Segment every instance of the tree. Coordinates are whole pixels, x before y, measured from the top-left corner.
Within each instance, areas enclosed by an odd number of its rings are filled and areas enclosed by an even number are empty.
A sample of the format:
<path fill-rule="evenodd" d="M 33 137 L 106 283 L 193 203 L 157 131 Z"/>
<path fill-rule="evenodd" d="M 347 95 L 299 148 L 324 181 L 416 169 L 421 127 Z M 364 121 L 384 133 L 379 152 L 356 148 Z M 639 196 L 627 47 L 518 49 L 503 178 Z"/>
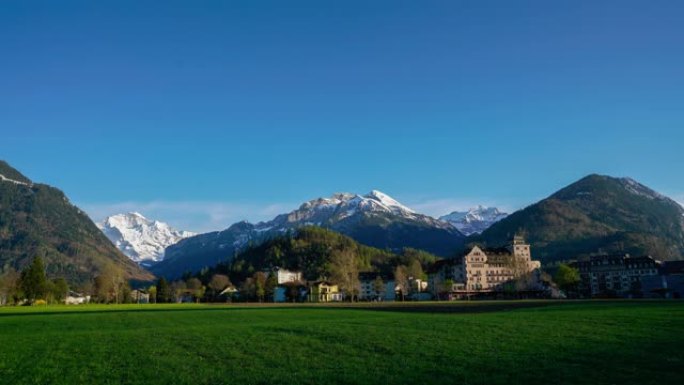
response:
<path fill-rule="evenodd" d="M 266 280 L 267 280 L 266 276 L 263 272 L 259 271 L 253 275 L 255 290 L 255 294 L 259 301 L 259 302 L 263 302 L 264 297 L 266 292 Z"/>
<path fill-rule="evenodd" d="M 449 299 L 453 290 L 454 283 L 454 279 L 447 279 L 442 282 L 441 286 L 442 292 L 447 294 L 447 299 Z"/>
<path fill-rule="evenodd" d="M 21 288 L 28 301 L 32 303 L 37 299 L 45 299 L 47 292 L 47 279 L 45 273 L 45 269 L 43 261 L 41 257 L 37 256 L 33 260 L 29 266 L 21 273 Z"/>
<path fill-rule="evenodd" d="M 373 289 L 378 299 L 381 299 L 385 290 L 385 284 L 381 276 L 379 274 L 375 279 L 373 283 Z"/>
<path fill-rule="evenodd" d="M 68 294 L 69 288 L 67 283 L 64 278 L 57 278 L 53 283 L 53 295 L 56 302 L 60 303 L 64 303 Z"/>
<path fill-rule="evenodd" d="M 275 301 L 275 297 L 276 289 L 278 285 L 278 280 L 276 272 L 272 272 L 268 277 L 266 280 L 265 285 L 265 294 L 269 301 Z"/>
<path fill-rule="evenodd" d="M 222 291 L 227 287 L 231 285 L 231 283 L 228 276 L 220 274 L 216 274 L 212 276 L 212 277 L 208 285 L 208 287 L 212 292 L 214 299 L 215 300 Z"/>
<path fill-rule="evenodd" d="M 7 304 L 17 304 L 20 300 L 21 294 L 21 275 L 17 271 L 10 267 L 0 278 L 0 305 Z"/>
<path fill-rule="evenodd" d="M 254 278 L 250 277 L 249 276 L 242 284 L 240 288 L 240 295 L 241 299 L 244 299 L 245 301 L 253 299 L 256 297 L 255 286 Z"/>
<path fill-rule="evenodd" d="M 205 287 L 203 286 L 201 281 L 197 278 L 191 278 L 186 282 L 187 288 L 187 290 L 195 297 L 195 301 L 199 303 L 200 299 L 204 296 L 205 291 Z"/>
<path fill-rule="evenodd" d="M 329 267 L 331 281 L 339 285 L 342 290 L 348 295 L 351 302 L 354 302 L 355 296 L 357 296 L 360 290 L 359 270 L 356 259 L 356 253 L 351 249 L 333 250 Z"/>
<path fill-rule="evenodd" d="M 156 303 L 157 301 L 157 287 L 154 285 L 153 285 L 148 288 L 149 298 L 150 303 Z"/>
<path fill-rule="evenodd" d="M 172 296 L 171 289 L 167 280 L 162 276 L 157 283 L 157 302 L 162 303 L 167 303 L 171 301 Z"/>
<path fill-rule="evenodd" d="M 396 287 L 398 287 L 401 296 L 401 300 L 404 301 L 407 293 L 409 284 L 407 274 L 407 270 L 406 266 L 400 265 L 395 268 L 394 275 Z"/>
<path fill-rule="evenodd" d="M 580 280 L 580 275 L 578 270 L 566 264 L 561 263 L 558 268 L 554 276 L 554 280 L 561 289 L 566 292 L 573 291 L 576 287 Z"/>
<path fill-rule="evenodd" d="M 418 279 L 423 280 L 425 274 L 424 273 L 423 269 L 419 260 L 415 259 L 410 263 L 410 264 L 407 270 L 408 276 L 413 279 L 416 280 Z"/>
<path fill-rule="evenodd" d="M 178 280 L 172 282 L 169 289 L 171 296 L 170 302 L 177 303 L 182 302 L 183 296 L 189 292 L 186 281 L 182 280 Z M 192 279 L 191 277 L 187 280 Z"/>
<path fill-rule="evenodd" d="M 120 303 L 123 299 L 122 295 L 125 283 L 123 271 L 120 267 L 113 264 L 107 264 L 95 279 L 95 287 L 96 295 L 100 302 L 109 303 Z"/>
<path fill-rule="evenodd" d="M 508 291 L 514 293 L 518 293 L 522 291 L 530 289 L 534 281 L 534 274 L 531 270 L 528 261 L 524 258 L 516 255 L 512 255 L 506 259 L 504 265 L 510 272 L 513 278 L 503 287 Z"/>
<path fill-rule="evenodd" d="M 288 282 L 284 284 L 285 288 L 285 293 L 287 300 L 292 302 L 296 302 L 300 300 L 300 290 L 301 284 L 296 282 Z"/>
<path fill-rule="evenodd" d="M 414 292 L 421 292 L 421 288 L 419 280 L 423 280 L 425 275 L 422 267 L 419 260 L 415 259 L 411 261 L 411 263 L 407 269 L 407 273 L 409 280 L 409 291 Z"/>

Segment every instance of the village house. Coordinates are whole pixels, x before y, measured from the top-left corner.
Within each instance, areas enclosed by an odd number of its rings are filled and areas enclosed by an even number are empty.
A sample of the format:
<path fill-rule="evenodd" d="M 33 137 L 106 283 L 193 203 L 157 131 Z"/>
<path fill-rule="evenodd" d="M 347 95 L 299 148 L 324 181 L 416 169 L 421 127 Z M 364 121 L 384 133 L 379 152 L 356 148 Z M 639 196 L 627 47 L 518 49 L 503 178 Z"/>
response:
<path fill-rule="evenodd" d="M 65 299 L 65 304 L 69 305 L 73 305 L 84 304 L 89 303 L 90 299 L 90 295 L 84 295 L 73 291 L 69 291 L 68 294 Z"/>
<path fill-rule="evenodd" d="M 451 299 L 490 293 L 502 292 L 511 284 L 515 283 L 517 291 L 533 291 L 539 284 L 539 274 L 540 262 L 531 259 L 530 245 L 525 242 L 524 238 L 516 236 L 509 247 L 495 248 L 483 248 L 475 246 L 465 251 L 460 257 L 438 261 L 429 271 L 428 280 L 428 287 L 435 296 L 444 295 Z"/>
<path fill-rule="evenodd" d="M 237 295 L 239 291 L 236 287 L 232 285 L 228 285 L 226 288 L 221 291 L 218 295 L 219 299 L 226 302 L 229 302 L 233 300 L 233 297 Z"/>
<path fill-rule="evenodd" d="M 660 262 L 649 256 L 632 257 L 628 254 L 623 255 L 607 255 L 593 256 L 586 260 L 574 262 L 570 265 L 579 271 L 581 280 L 580 285 L 580 293 L 585 296 L 595 297 L 600 296 L 611 297 L 615 296 L 628 297 L 639 297 L 643 295 L 641 279 L 648 276 L 657 276 Z"/>
<path fill-rule="evenodd" d="M 314 282 L 310 285 L 308 298 L 309 302 L 335 302 L 342 301 L 343 297 L 339 289 L 338 285 L 333 284 L 325 281 L 318 281 Z"/>
<path fill-rule="evenodd" d="M 360 287 L 359 300 L 364 301 L 394 301 L 397 296 L 397 287 L 393 278 L 392 277 L 373 272 L 365 272 L 359 274 Z M 378 277 L 382 280 L 382 288 L 378 293 L 376 285 L 376 281 Z"/>
<path fill-rule="evenodd" d="M 145 304 L 149 303 L 150 297 L 150 295 L 146 292 L 142 290 L 136 289 L 131 291 L 130 296 L 133 303 Z"/>

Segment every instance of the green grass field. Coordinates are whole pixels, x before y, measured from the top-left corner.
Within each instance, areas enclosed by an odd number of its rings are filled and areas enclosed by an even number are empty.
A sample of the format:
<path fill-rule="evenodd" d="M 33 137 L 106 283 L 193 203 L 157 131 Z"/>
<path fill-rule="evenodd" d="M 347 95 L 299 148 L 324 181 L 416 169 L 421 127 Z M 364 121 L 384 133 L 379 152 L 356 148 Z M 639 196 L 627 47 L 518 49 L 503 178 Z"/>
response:
<path fill-rule="evenodd" d="M 392 307 L 317 307 L 313 306 L 259 307 L 184 305 L 131 305 L 0 309 L 0 384 L 259 384 L 264 383 L 313 384 L 679 384 L 684 382 L 684 302 L 625 301 L 621 302 L 506 302 L 408 305 Z"/>

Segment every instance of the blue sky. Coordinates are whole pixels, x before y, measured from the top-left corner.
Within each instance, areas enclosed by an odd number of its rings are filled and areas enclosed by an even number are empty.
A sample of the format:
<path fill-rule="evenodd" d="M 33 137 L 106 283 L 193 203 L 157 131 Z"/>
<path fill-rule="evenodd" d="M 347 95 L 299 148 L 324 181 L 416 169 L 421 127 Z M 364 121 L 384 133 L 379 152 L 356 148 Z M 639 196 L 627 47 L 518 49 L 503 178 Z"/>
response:
<path fill-rule="evenodd" d="M 296 207 L 301 201 L 342 191 L 363 193 L 376 188 L 419 210 L 435 215 L 481 203 L 516 210 L 591 172 L 630 177 L 684 202 L 684 4 L 679 1 L 351 1 L 339 2 L 309 1 L 159 2 L 155 1 L 81 2 L 8 1 L 0 3 L 0 156 L 35 180 L 58 186 L 97 220 L 105 215 L 133 209 L 186 229 L 200 231 L 223 228 L 238 219 L 261 220 Z"/>

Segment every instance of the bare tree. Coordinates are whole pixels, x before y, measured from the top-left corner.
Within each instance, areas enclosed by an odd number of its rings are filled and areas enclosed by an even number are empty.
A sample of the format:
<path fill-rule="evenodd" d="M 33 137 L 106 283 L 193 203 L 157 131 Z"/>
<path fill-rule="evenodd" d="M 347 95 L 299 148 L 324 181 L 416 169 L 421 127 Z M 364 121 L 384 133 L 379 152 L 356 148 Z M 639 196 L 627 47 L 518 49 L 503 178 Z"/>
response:
<path fill-rule="evenodd" d="M 407 270 L 406 266 L 400 265 L 395 268 L 394 276 L 396 285 L 399 289 L 402 301 L 405 301 L 405 296 L 408 292 L 409 284 L 407 274 Z"/>
<path fill-rule="evenodd" d="M 511 273 L 511 281 L 510 283 L 512 288 L 515 292 L 519 292 L 530 289 L 533 283 L 533 273 L 530 269 L 529 263 L 525 258 L 511 254 L 510 258 L 506 258 L 504 266 Z"/>
<path fill-rule="evenodd" d="M 381 276 L 378 275 L 374 281 L 373 284 L 373 288 L 377 298 L 380 299 L 385 291 L 385 284 Z"/>
<path fill-rule="evenodd" d="M 331 279 L 334 283 L 338 284 L 343 291 L 348 294 L 351 302 L 353 302 L 360 291 L 359 269 L 358 268 L 356 255 L 352 250 L 346 249 L 348 250 L 337 250 L 332 253 L 330 267 Z"/>
<path fill-rule="evenodd" d="M 231 283 L 227 275 L 217 274 L 213 275 L 208 285 L 210 290 L 211 288 L 214 299 L 215 300 L 222 291 L 227 287 L 231 285 Z"/>

